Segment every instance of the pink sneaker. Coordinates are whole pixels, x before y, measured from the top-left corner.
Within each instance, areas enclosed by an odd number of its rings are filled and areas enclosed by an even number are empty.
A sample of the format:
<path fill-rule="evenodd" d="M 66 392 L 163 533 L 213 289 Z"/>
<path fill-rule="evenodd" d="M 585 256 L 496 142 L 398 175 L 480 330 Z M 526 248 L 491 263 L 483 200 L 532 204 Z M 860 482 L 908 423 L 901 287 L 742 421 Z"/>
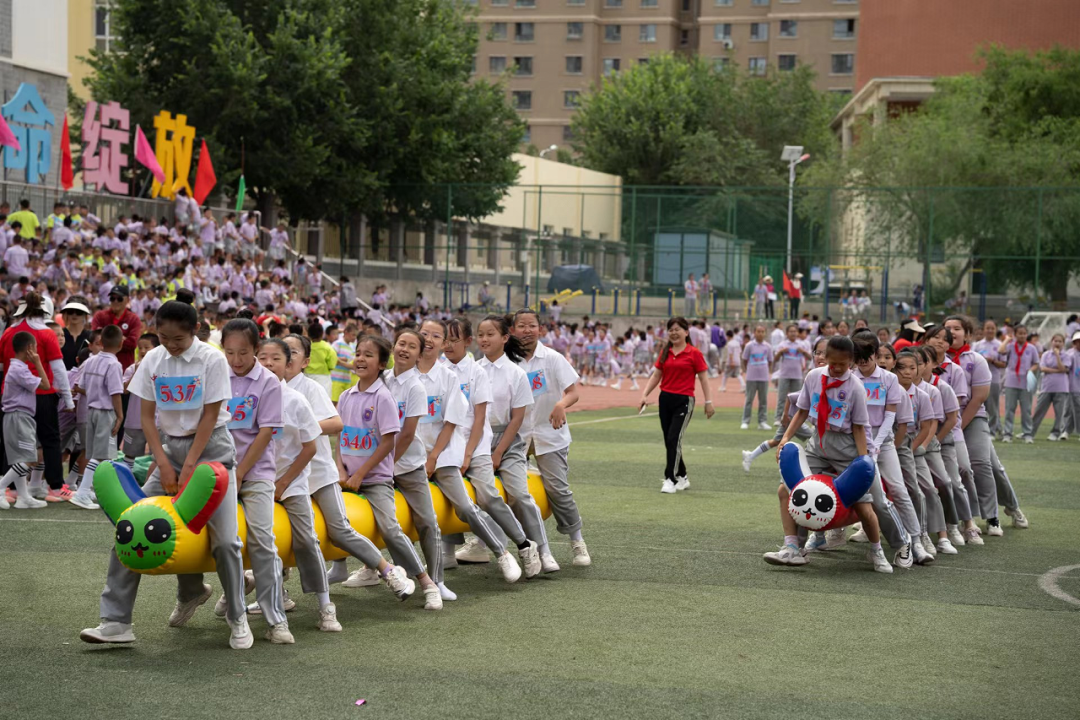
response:
<path fill-rule="evenodd" d="M 69 502 L 74 493 L 69 487 L 69 486 L 65 484 L 59 489 L 50 489 L 46 495 L 45 501 L 52 503 Z"/>

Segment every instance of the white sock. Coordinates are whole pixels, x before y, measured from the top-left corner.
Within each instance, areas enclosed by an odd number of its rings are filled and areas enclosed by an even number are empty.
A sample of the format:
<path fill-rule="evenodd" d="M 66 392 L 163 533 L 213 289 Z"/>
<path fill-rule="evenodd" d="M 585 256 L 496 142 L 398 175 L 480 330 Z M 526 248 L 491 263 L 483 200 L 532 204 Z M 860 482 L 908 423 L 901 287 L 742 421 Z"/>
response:
<path fill-rule="evenodd" d="M 39 468 L 34 468 L 30 474 L 30 480 L 29 487 L 35 489 L 40 488 L 44 486 L 43 477 L 43 469 Z"/>
<path fill-rule="evenodd" d="M 317 592 L 316 594 L 318 602 L 320 609 L 331 603 L 329 592 Z"/>
<path fill-rule="evenodd" d="M 440 592 L 441 599 L 448 601 L 452 601 L 457 600 L 457 595 L 453 592 L 443 583 L 438 583 L 437 586 Z"/>
<path fill-rule="evenodd" d="M 77 466 L 70 470 L 65 482 L 70 487 L 76 486 L 79 481 L 80 473 Z"/>
<path fill-rule="evenodd" d="M 570 535 L 571 541 L 576 542 L 583 541 L 583 537 L 580 529 L 572 532 Z"/>
<path fill-rule="evenodd" d="M 83 495 L 88 494 L 93 484 L 93 474 L 100 462 L 99 460 L 89 460 L 83 473 L 82 478 L 78 485 L 77 492 Z"/>
<path fill-rule="evenodd" d="M 456 545 L 452 541 L 443 539 L 443 552 L 453 554 L 456 549 Z"/>
<path fill-rule="evenodd" d="M 134 471 L 135 457 L 125 455 L 123 462 L 127 468 L 133 472 Z"/>
<path fill-rule="evenodd" d="M 760 455 L 766 452 L 770 449 L 767 441 L 762 443 L 757 447 L 753 450 L 750 457 L 751 461 Z"/>

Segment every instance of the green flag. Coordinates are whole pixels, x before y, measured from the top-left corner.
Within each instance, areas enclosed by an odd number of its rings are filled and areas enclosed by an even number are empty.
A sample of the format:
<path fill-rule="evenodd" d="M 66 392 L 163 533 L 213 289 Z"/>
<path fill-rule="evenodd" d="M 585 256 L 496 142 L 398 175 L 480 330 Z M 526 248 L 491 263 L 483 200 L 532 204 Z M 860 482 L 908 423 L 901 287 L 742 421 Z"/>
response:
<path fill-rule="evenodd" d="M 241 175 L 237 192 L 236 213 L 241 213 L 246 192 L 246 185 L 244 175 Z"/>

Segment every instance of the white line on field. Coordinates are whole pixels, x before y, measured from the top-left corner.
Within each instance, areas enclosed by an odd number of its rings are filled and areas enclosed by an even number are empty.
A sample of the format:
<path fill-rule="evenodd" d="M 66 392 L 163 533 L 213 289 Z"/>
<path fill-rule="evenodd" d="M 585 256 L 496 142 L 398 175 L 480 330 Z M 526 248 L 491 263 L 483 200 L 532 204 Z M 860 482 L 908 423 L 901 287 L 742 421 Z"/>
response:
<path fill-rule="evenodd" d="M 647 413 L 649 414 L 638 415 L 622 416 L 589 420 L 572 423 L 569 423 L 569 427 L 575 427 L 584 425 L 609 422 L 623 420 L 658 417 L 658 413 Z"/>
<path fill-rule="evenodd" d="M 1069 566 L 1062 566 L 1051 570 L 1040 576 L 1038 584 L 1041 589 L 1053 597 L 1073 605 L 1080 606 L 1080 600 L 1061 589 L 1058 584 L 1061 577 L 1072 571 L 1080 569 L 1080 565 L 1073 565 Z"/>
<path fill-rule="evenodd" d="M 0 516 L 0 520 L 11 522 L 40 522 L 63 523 L 90 524 L 100 524 L 109 522 L 106 517 L 99 520 L 83 520 L 73 519 L 51 518 L 28 518 L 8 517 Z"/>

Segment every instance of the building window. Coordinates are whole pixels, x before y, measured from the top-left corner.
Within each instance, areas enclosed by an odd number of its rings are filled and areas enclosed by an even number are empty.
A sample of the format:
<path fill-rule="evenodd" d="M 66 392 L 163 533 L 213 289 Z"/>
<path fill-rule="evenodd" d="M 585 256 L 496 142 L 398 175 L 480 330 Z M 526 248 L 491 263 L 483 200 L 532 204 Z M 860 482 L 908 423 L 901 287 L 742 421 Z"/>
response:
<path fill-rule="evenodd" d="M 531 110 L 532 104 L 532 91 L 513 91 L 511 94 L 511 98 L 512 106 L 517 110 Z"/>
<path fill-rule="evenodd" d="M 692 3 L 691 4 L 691 0 L 682 0 L 682 12 L 690 12 Z"/>
<path fill-rule="evenodd" d="M 489 56 L 489 72 L 493 74 L 501 74 L 506 70 L 507 64 L 507 60 L 505 56 Z"/>
<path fill-rule="evenodd" d="M 567 5 L 572 6 L 584 6 L 587 2 L 584 0 L 567 0 Z"/>
<path fill-rule="evenodd" d="M 751 0 L 751 6 L 769 6 L 771 0 Z"/>
<path fill-rule="evenodd" d="M 646 65 L 650 62 L 648 57 L 643 57 L 638 59 L 638 64 L 641 65 Z"/>
<path fill-rule="evenodd" d="M 603 75 L 608 76 L 620 70 L 620 58 L 603 58 Z"/>
<path fill-rule="evenodd" d="M 832 54 L 831 59 L 831 74 L 836 75 L 850 75 L 854 73 L 854 54 L 850 53 Z"/>
<path fill-rule="evenodd" d="M 567 22 L 567 40 L 581 40 L 583 36 L 583 22 Z"/>
<path fill-rule="evenodd" d="M 566 74 L 582 74 L 583 70 L 583 56 L 566 56 Z"/>
<path fill-rule="evenodd" d="M 684 46 L 689 44 L 689 30 L 684 29 L 680 31 L 680 45 Z"/>
<path fill-rule="evenodd" d="M 777 66 L 780 71 L 790 71 L 795 69 L 797 57 L 795 54 L 780 54 L 778 57 L 778 64 Z"/>
<path fill-rule="evenodd" d="M 645 43 L 645 42 L 652 43 L 657 41 L 657 26 L 654 24 L 644 24 L 640 26 L 639 33 L 639 41 Z"/>
<path fill-rule="evenodd" d="M 731 39 L 731 35 L 732 25 L 729 23 L 722 23 L 714 26 L 714 41 L 725 41 Z"/>
<path fill-rule="evenodd" d="M 792 38 L 797 37 L 798 25 L 798 21 L 792 20 L 781 20 L 779 26 L 779 36 L 783 38 Z"/>
<path fill-rule="evenodd" d="M 849 96 L 853 93 L 852 89 L 848 88 L 833 88 L 829 89 L 829 93 L 836 95 L 843 96 Z"/>
<path fill-rule="evenodd" d="M 530 42 L 534 40 L 534 23 L 528 22 L 523 23 L 515 23 L 515 41 L 520 42 Z"/>
<path fill-rule="evenodd" d="M 574 139 L 574 135 L 573 130 L 571 126 L 567 125 L 562 127 L 562 137 L 564 141 L 571 141 Z M 566 229 L 564 227 L 564 235 L 573 233 L 566 233 Z"/>
<path fill-rule="evenodd" d="M 750 23 L 750 41 L 766 41 L 768 38 L 768 23 Z"/>
<path fill-rule="evenodd" d="M 715 6 L 720 7 L 729 7 L 733 6 L 733 0 L 714 0 Z"/>
<path fill-rule="evenodd" d="M 730 58 L 726 56 L 722 57 L 713 57 L 713 66 L 714 70 L 719 71 L 726 69 L 730 63 Z"/>
<path fill-rule="evenodd" d="M 491 0 L 491 5 L 497 7 L 505 7 L 509 5 L 509 0 Z"/>
<path fill-rule="evenodd" d="M 855 33 L 856 19 L 840 19 L 834 20 L 833 29 L 833 39 L 851 39 L 855 37 Z"/>
<path fill-rule="evenodd" d="M 490 40 L 497 41 L 506 40 L 508 29 L 507 23 L 502 22 L 491 23 L 490 36 Z"/>
<path fill-rule="evenodd" d="M 608 42 L 617 42 L 621 41 L 621 25 L 607 25 L 604 29 L 604 39 Z"/>
<path fill-rule="evenodd" d="M 531 76 L 533 73 L 533 58 L 530 56 L 520 56 L 514 58 L 514 74 L 517 76 Z"/>
<path fill-rule="evenodd" d="M 111 3 L 107 0 L 98 0 L 95 4 L 95 45 L 98 50 L 102 52 L 110 52 L 118 38 L 112 34 L 111 11 Z"/>
<path fill-rule="evenodd" d="M 748 63 L 748 69 L 751 75 L 765 75 L 767 66 L 767 59 L 764 57 L 750 57 Z"/>
<path fill-rule="evenodd" d="M 623 0 L 605 0 L 604 5 L 607 8 L 623 8 Z"/>
<path fill-rule="evenodd" d="M 519 8 L 536 8 L 536 0 L 515 0 L 515 6 Z"/>
<path fill-rule="evenodd" d="M 641 8 L 654 8 L 658 7 L 658 0 L 641 0 Z"/>
<path fill-rule="evenodd" d="M 580 106 L 580 91 L 574 90 L 564 91 L 564 108 L 572 109 Z"/>

